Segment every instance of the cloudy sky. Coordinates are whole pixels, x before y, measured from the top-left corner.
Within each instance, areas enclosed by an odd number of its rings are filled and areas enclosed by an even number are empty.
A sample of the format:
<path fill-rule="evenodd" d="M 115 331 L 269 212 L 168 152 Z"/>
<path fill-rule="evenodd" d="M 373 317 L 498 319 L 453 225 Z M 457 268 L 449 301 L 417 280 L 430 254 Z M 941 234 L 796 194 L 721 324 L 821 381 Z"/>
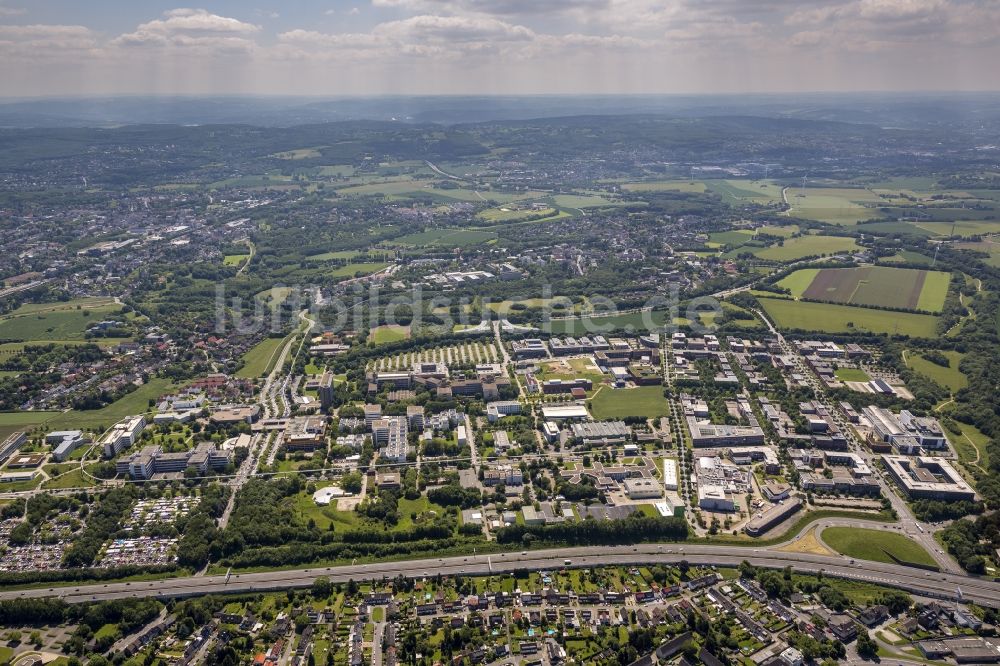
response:
<path fill-rule="evenodd" d="M 195 7 L 181 7 L 158 0 L 0 0 L 0 96 L 143 94 L 372 94 L 699 93 L 889 90 L 1000 90 L 1000 0 L 205 0 Z"/>

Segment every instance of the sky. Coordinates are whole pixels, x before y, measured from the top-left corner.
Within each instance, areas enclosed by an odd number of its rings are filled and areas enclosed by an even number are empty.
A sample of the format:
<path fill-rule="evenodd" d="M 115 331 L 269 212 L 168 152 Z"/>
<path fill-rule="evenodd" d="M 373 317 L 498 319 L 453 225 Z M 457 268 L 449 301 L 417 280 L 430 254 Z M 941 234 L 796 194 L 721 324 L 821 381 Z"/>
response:
<path fill-rule="evenodd" d="M 593 94 L 1000 90 L 1000 0 L 223 0 L 186 7 L 159 0 L 0 0 L 0 93 L 1 97 L 250 94 L 315 96 L 405 94 Z"/>

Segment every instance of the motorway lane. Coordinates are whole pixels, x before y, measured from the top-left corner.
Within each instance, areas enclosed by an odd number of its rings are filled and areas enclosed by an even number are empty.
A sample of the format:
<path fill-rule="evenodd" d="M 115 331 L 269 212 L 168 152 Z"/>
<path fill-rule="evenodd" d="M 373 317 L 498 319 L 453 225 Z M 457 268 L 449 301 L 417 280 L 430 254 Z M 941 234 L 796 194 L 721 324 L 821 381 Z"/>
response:
<path fill-rule="evenodd" d="M 0 592 L 0 599 L 56 596 L 70 602 L 136 597 L 170 598 L 215 593 L 253 592 L 308 587 L 319 576 L 326 576 L 334 582 L 358 581 L 403 576 L 417 578 L 444 575 L 484 575 L 509 572 L 520 569 L 538 570 L 563 568 L 566 558 L 575 567 L 647 564 L 675 564 L 682 560 L 698 565 L 738 566 L 744 559 L 762 568 L 780 569 L 789 566 L 799 573 L 822 573 L 829 576 L 891 586 L 931 598 L 958 599 L 961 587 L 961 599 L 996 608 L 1000 606 L 1000 584 L 988 580 L 867 561 L 854 561 L 847 557 L 784 552 L 750 547 L 671 543 L 628 546 L 571 548 L 465 556 L 276 571 L 234 575 L 196 576 L 147 582 L 94 584 Z"/>

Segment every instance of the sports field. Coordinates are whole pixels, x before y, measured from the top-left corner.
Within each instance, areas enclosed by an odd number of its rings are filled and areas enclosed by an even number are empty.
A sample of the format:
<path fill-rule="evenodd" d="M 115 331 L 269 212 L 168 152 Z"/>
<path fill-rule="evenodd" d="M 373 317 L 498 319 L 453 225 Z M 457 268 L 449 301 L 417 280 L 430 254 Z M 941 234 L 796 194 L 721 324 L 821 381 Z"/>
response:
<path fill-rule="evenodd" d="M 785 239 L 781 245 L 775 245 L 755 251 L 754 254 L 759 258 L 772 261 L 792 261 L 806 257 L 845 253 L 849 253 L 861 249 L 853 238 L 845 237 L 811 235 Z"/>
<path fill-rule="evenodd" d="M 855 331 L 931 338 L 937 336 L 937 316 L 928 314 L 888 311 L 828 303 L 817 303 L 775 298 L 758 298 L 760 304 L 779 328 L 835 333 Z"/>
<path fill-rule="evenodd" d="M 949 274 L 943 272 L 898 268 L 883 266 L 863 266 L 854 268 L 807 269 L 795 272 L 778 282 L 779 286 L 788 288 L 794 297 L 845 304 L 900 308 L 930 312 L 940 312 L 943 307 L 950 280 Z"/>
<path fill-rule="evenodd" d="M 876 530 L 853 527 L 827 527 L 820 535 L 821 540 L 835 550 L 849 557 L 885 563 L 915 564 L 936 567 L 936 563 L 923 547 L 914 541 L 902 535 L 885 530 Z"/>
<path fill-rule="evenodd" d="M 649 418 L 654 418 L 668 415 L 669 411 L 668 403 L 663 395 L 663 388 L 659 386 L 642 386 L 629 389 L 612 389 L 606 386 L 596 393 L 590 403 L 591 411 L 596 419 L 603 419 L 622 418 L 630 416 L 639 416 Z"/>

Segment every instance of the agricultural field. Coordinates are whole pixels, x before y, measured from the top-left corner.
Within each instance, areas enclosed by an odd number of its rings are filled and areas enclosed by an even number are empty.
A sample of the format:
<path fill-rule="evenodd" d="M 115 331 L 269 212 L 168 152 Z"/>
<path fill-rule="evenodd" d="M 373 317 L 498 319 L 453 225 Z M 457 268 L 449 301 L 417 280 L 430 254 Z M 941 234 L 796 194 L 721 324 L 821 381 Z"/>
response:
<path fill-rule="evenodd" d="M 354 175 L 357 169 L 350 165 L 325 165 L 317 168 L 315 172 L 317 176 L 324 177 L 339 177 L 348 178 Z"/>
<path fill-rule="evenodd" d="M 718 194 L 728 203 L 737 205 L 750 203 L 764 205 L 777 203 L 782 200 L 781 195 L 782 187 L 770 181 L 763 181 L 742 179 L 740 180 L 709 180 L 704 183 L 708 189 Z"/>
<path fill-rule="evenodd" d="M 938 319 L 935 315 L 868 309 L 836 304 L 807 302 L 776 298 L 759 298 L 761 305 L 779 328 L 832 333 L 851 332 L 852 331 L 931 338 L 936 337 Z"/>
<path fill-rule="evenodd" d="M 0 339 L 31 341 L 60 341 L 84 340 L 87 328 L 94 323 L 107 319 L 117 318 L 122 310 L 122 306 L 107 298 L 89 298 L 57 303 L 23 305 L 9 314 L 0 317 Z"/>
<path fill-rule="evenodd" d="M 667 401 L 663 395 L 663 388 L 659 386 L 641 386 L 633 388 L 615 389 L 604 386 L 588 402 L 594 417 L 599 420 L 606 419 L 618 419 L 630 416 L 638 416 L 650 418 L 655 418 L 669 415 L 669 407 Z"/>
<path fill-rule="evenodd" d="M 319 262 L 323 261 L 340 260 L 348 261 L 365 255 L 364 252 L 357 250 L 347 250 L 343 251 L 334 251 L 313 255 L 306 257 L 306 260 Z"/>
<path fill-rule="evenodd" d="M 212 183 L 208 185 L 208 189 L 247 188 L 286 188 L 299 186 L 300 184 L 294 182 L 292 176 L 282 174 L 278 172 L 273 172 L 264 174 L 240 176 L 221 180 Z"/>
<path fill-rule="evenodd" d="M 622 183 L 621 190 L 629 192 L 657 192 L 670 191 L 700 193 L 707 191 L 705 183 L 698 181 L 645 181 L 639 182 Z"/>
<path fill-rule="evenodd" d="M 542 218 L 552 217 L 558 213 L 557 209 L 551 206 L 540 209 L 535 209 L 530 207 L 522 208 L 502 206 L 501 207 L 488 209 L 480 212 L 477 216 L 485 221 L 492 223 L 513 222 L 527 220 L 531 219 L 536 221 Z"/>
<path fill-rule="evenodd" d="M 776 283 L 775 285 L 789 290 L 792 298 L 800 298 L 813 282 L 820 269 L 813 268 L 795 271 Z"/>
<path fill-rule="evenodd" d="M 907 366 L 953 392 L 957 392 L 969 385 L 966 377 L 958 368 L 964 355 L 960 352 L 949 350 L 940 352 L 949 359 L 949 367 L 944 367 L 932 362 L 918 354 L 910 353 L 905 354 Z"/>
<path fill-rule="evenodd" d="M 390 195 L 401 195 L 413 193 L 418 194 L 425 192 L 437 192 L 431 188 L 431 181 L 427 180 L 398 179 L 388 180 L 344 187 L 339 187 L 335 190 L 340 197 Z"/>
<path fill-rule="evenodd" d="M 932 312 L 940 312 L 943 307 L 950 281 L 949 273 L 879 266 L 863 266 L 854 268 L 803 269 L 795 272 L 778 282 L 778 286 L 789 288 L 793 297 L 844 304 L 902 308 Z"/>
<path fill-rule="evenodd" d="M 495 241 L 498 235 L 492 232 L 469 229 L 428 229 L 421 232 L 406 235 L 392 239 L 391 244 L 417 247 L 421 246 L 438 247 L 459 247 L 477 245 Z"/>
<path fill-rule="evenodd" d="M 956 236 L 960 237 L 981 236 L 993 234 L 1000 234 L 1000 221 L 992 220 L 965 220 L 959 219 L 955 221 L 950 220 L 938 221 L 921 221 L 913 224 L 918 227 L 927 231 L 933 236 Z M 956 208 L 956 215 L 966 211 Z"/>
<path fill-rule="evenodd" d="M 389 264 L 382 262 L 361 262 L 357 263 L 346 264 L 326 273 L 326 275 L 336 278 L 343 277 L 353 277 L 357 275 L 366 275 L 380 271 L 386 268 Z"/>
<path fill-rule="evenodd" d="M 397 342 L 410 338 L 410 329 L 408 326 L 388 325 L 384 325 L 371 329 L 370 340 L 375 345 Z"/>
<path fill-rule="evenodd" d="M 276 360 L 285 338 L 273 338 L 267 337 L 243 355 L 244 365 L 235 375 L 239 377 L 250 378 L 262 376 L 266 374 Z"/>
<path fill-rule="evenodd" d="M 966 242 L 955 245 L 955 248 L 971 250 L 984 253 L 989 256 L 982 260 L 988 265 L 996 268 L 1000 268 L 1000 244 L 996 241 L 995 237 L 987 236 L 978 241 L 970 242 Z"/>
<path fill-rule="evenodd" d="M 150 410 L 149 401 L 157 399 L 177 388 L 170 380 L 162 378 L 153 378 L 148 382 L 111 404 L 97 410 L 83 411 L 69 411 L 60 413 L 45 424 L 51 429 L 69 429 L 98 430 L 107 428 L 127 416 L 145 413 Z"/>
<path fill-rule="evenodd" d="M 551 198 L 557 206 L 568 208 L 580 209 L 622 205 L 622 202 L 610 201 L 604 197 L 593 195 L 567 194 L 557 194 Z"/>
<path fill-rule="evenodd" d="M 923 265 L 930 265 L 932 262 L 932 258 L 922 254 L 908 250 L 904 250 L 896 254 L 879 260 L 882 263 L 905 263 Z"/>
<path fill-rule="evenodd" d="M 849 557 L 885 563 L 910 563 L 936 568 L 936 562 L 925 549 L 914 541 L 900 534 L 884 530 L 878 530 L 850 527 L 828 527 L 821 532 L 820 537 L 823 542 L 838 552 Z"/>
<path fill-rule="evenodd" d="M 501 354 L 493 342 L 470 341 L 465 343 L 437 348 L 405 352 L 398 354 L 384 357 L 370 363 L 368 369 L 372 371 L 392 371 L 408 369 L 418 362 L 442 362 L 450 365 L 492 363 L 497 363 L 501 361 Z"/>
<path fill-rule="evenodd" d="M 761 259 L 772 261 L 788 262 L 808 257 L 854 252 L 862 249 L 853 238 L 845 237 L 814 235 L 807 235 L 785 239 L 781 245 L 775 245 L 755 251 L 754 255 Z"/>
<path fill-rule="evenodd" d="M 812 187 L 790 188 L 787 193 L 787 198 L 790 205 L 789 216 L 815 220 L 837 225 L 852 226 L 861 221 L 884 217 L 881 212 L 872 206 L 884 202 L 875 194 L 865 189 Z"/>
<path fill-rule="evenodd" d="M 8 435 L 20 430 L 29 430 L 40 425 L 44 424 L 56 416 L 57 412 L 25 411 L 17 412 L 0 412 L 0 441 L 4 440 Z"/>
<path fill-rule="evenodd" d="M 740 229 L 731 231 L 719 232 L 709 234 L 710 243 L 716 244 L 719 246 L 729 246 L 733 248 L 738 248 L 743 246 L 754 239 L 755 234 L 753 230 Z"/>
<path fill-rule="evenodd" d="M 318 148 L 313 147 L 309 148 L 296 149 L 277 153 L 272 156 L 277 159 L 288 160 L 298 160 L 319 158 L 323 155 Z"/>

